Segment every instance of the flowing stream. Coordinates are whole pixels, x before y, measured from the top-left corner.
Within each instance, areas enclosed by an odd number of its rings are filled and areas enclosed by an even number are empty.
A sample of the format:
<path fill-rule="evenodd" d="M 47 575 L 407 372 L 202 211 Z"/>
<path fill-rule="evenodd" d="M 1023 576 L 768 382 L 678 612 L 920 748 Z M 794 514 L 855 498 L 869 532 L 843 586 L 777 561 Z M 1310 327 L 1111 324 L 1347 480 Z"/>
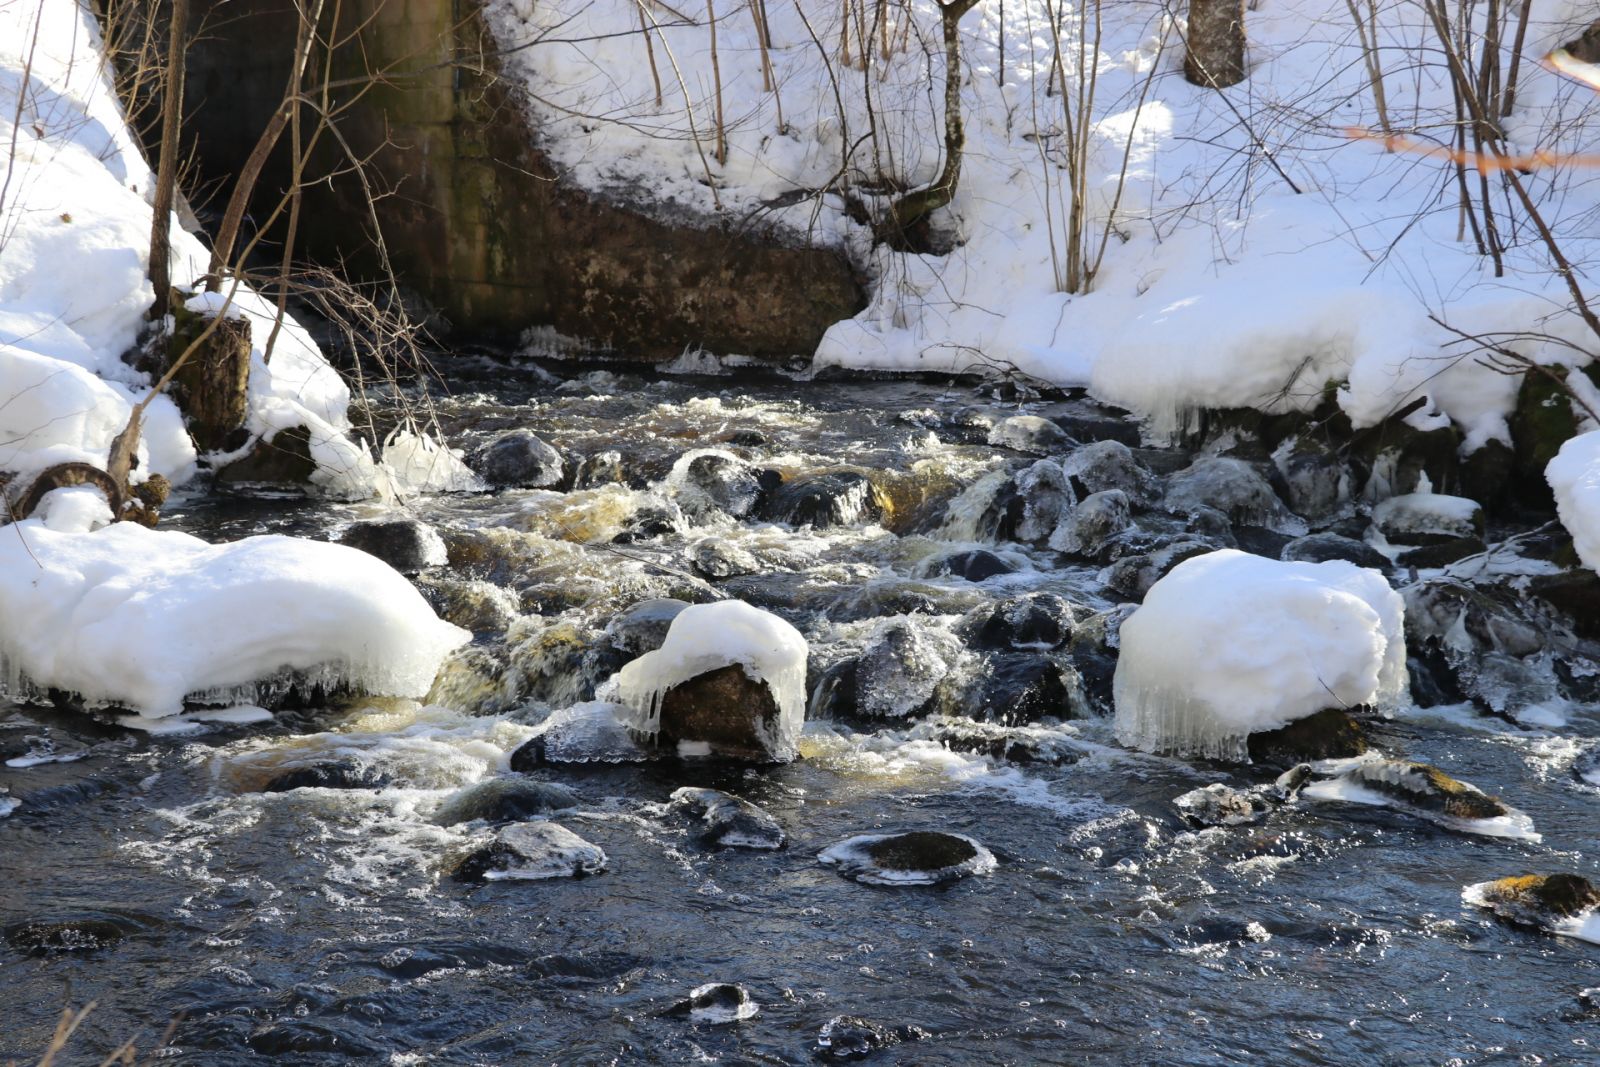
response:
<path fill-rule="evenodd" d="M 582 472 L 579 488 L 426 495 L 409 512 L 444 532 L 456 562 L 418 580 L 497 620 L 437 684 L 434 703 L 346 700 L 280 712 L 273 722 L 150 737 L 65 708 L 0 705 L 0 781 L 22 804 L 0 823 L 0 925 L 95 920 L 110 943 L 89 951 L 35 951 L 0 942 L 0 1061 L 34 1062 L 64 1006 L 95 1001 L 64 1062 L 94 1063 L 130 1037 L 146 1050 L 172 1026 L 166 1058 L 185 1063 L 565 1064 L 814 1062 L 819 1031 L 834 1016 L 859 1016 L 912 1039 L 874 1053 L 877 1063 L 1596 1063 L 1600 1021 L 1578 994 L 1600 984 L 1600 948 L 1500 923 L 1461 901 L 1463 885 L 1528 871 L 1596 871 L 1600 790 L 1577 774 L 1596 736 L 1593 705 L 1569 704 L 1559 725 L 1532 726 L 1458 707 L 1411 711 L 1369 727 L 1380 749 L 1440 766 L 1531 815 L 1542 843 L 1471 836 L 1389 809 L 1301 801 L 1255 825 L 1194 830 L 1170 801 L 1204 783 L 1271 780 L 1253 769 L 1147 756 L 1120 748 L 1092 691 L 1036 722 L 1023 681 L 980 703 L 1014 710 L 1011 760 L 904 719 L 812 718 L 797 763 L 760 768 L 693 760 L 546 766 L 529 773 L 574 789 L 581 803 L 559 821 L 606 851 L 610 868 L 585 879 L 462 884 L 449 871 L 491 833 L 480 822 L 441 826 L 437 811 L 459 789 L 506 773 L 506 759 L 548 713 L 583 699 L 621 662 L 605 645 L 607 623 L 644 598 L 736 596 L 788 618 L 812 643 L 812 686 L 896 618 L 914 627 L 943 693 L 980 689 L 987 663 L 960 639 L 959 618 L 1011 595 L 1053 592 L 1087 619 L 1129 599 L 1105 586 L 1101 566 L 995 537 L 993 486 L 1031 457 L 986 443 L 989 423 L 1020 412 L 1052 418 L 1076 438 L 1138 441 L 1135 425 L 1082 399 L 1004 400 L 959 383 L 795 382 L 779 376 L 667 377 L 459 359 L 434 405 L 451 444 L 470 449 L 513 427 L 534 430 Z M 788 474 L 845 465 L 873 472 L 887 510 L 838 525 L 801 528 L 711 513 L 684 519 L 681 456 L 703 448 Z M 997 856 L 997 870 L 940 888 L 883 888 L 851 882 L 815 858 L 839 839 L 885 829 L 941 829 L 975 837 Z M 163 524 L 217 541 L 271 531 L 326 538 L 379 510 L 275 492 L 200 493 L 168 505 Z M 789 835 L 783 851 L 714 850 L 663 802 L 679 786 L 719 787 L 762 806 Z M 259 791 L 278 770 L 314 759 L 354 759 L 384 772 L 381 788 Z M 760 1007 L 752 1019 L 716 1026 L 671 1011 L 693 987 L 738 982 Z M 940 559 L 982 549 L 1010 570 L 974 581 L 941 572 Z M 915 670 L 882 704 L 902 708 L 926 697 Z M 1138 450 L 1156 476 L 1188 462 L 1175 450 Z M 978 706 L 957 694 L 947 716 Z"/>

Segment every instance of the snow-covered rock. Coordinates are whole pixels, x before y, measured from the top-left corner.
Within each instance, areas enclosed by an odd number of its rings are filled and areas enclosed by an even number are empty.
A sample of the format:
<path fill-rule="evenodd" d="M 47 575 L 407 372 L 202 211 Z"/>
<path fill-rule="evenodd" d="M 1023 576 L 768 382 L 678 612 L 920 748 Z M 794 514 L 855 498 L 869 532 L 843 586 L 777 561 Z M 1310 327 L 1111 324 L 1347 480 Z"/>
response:
<path fill-rule="evenodd" d="M 181 712 L 185 699 L 233 703 L 293 672 L 318 682 L 350 686 L 374 694 L 419 697 L 427 692 L 444 657 L 470 635 L 439 619 L 411 585 L 385 563 L 355 548 L 267 535 L 215 546 L 181 533 L 154 531 L 125 522 L 92 532 L 60 532 L 30 519 L 0 530 L 0 682 L 15 696 L 46 686 L 76 693 L 92 704 L 121 706 L 155 718 Z"/>
<path fill-rule="evenodd" d="M 1124 744 L 1144 750 L 1235 760 L 1247 759 L 1246 739 L 1253 733 L 1274 730 L 1331 706 L 1394 705 L 1407 687 L 1402 601 L 1380 574 L 1338 561 L 1315 564 L 1274 561 L 1233 550 L 1219 550 L 1184 561 L 1151 588 L 1142 605 L 1120 627 L 1121 652 L 1114 679 L 1117 736 Z"/>
<path fill-rule="evenodd" d="M 628 708 L 627 724 L 640 736 L 654 739 L 661 731 L 663 703 L 673 689 L 700 676 L 734 665 L 750 679 L 767 686 L 777 707 L 777 721 L 765 747 L 779 760 L 795 756 L 806 707 L 806 665 L 809 649 L 805 638 L 786 621 L 741 601 L 731 600 L 687 607 L 674 616 L 662 646 L 629 663 L 604 686 L 601 696 L 614 698 Z"/>
<path fill-rule="evenodd" d="M 1580 560 L 1591 570 L 1600 570 L 1600 429 L 1569 439 L 1546 467 L 1546 478 L 1554 492 L 1561 521 L 1571 535 Z"/>

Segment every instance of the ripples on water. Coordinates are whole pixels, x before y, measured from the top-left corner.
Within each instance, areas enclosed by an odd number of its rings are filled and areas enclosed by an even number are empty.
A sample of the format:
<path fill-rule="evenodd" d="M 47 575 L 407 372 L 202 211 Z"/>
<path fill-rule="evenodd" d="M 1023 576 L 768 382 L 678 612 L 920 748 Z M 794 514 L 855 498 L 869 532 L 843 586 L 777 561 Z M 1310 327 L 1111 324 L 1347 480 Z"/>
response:
<path fill-rule="evenodd" d="M 1462 885 L 1523 871 L 1595 869 L 1598 793 L 1570 773 L 1590 721 L 1550 734 L 1475 719 L 1403 718 L 1378 728 L 1384 748 L 1442 766 L 1529 813 L 1543 845 L 1456 835 L 1392 811 L 1306 804 L 1282 809 L 1260 826 L 1189 832 L 1176 817 L 1170 798 L 1231 771 L 1121 752 L 1102 721 L 1058 727 L 1075 763 L 1013 766 L 886 730 L 872 736 L 814 722 L 797 764 L 757 770 L 709 765 L 571 766 L 537 772 L 576 789 L 583 806 L 560 820 L 609 853 L 609 872 L 579 881 L 461 885 L 442 873 L 489 835 L 480 825 L 438 827 L 430 816 L 457 787 L 495 775 L 562 690 L 547 683 L 544 700 L 482 716 L 401 702 L 284 713 L 272 724 L 153 739 L 45 708 L 0 708 L 0 742 L 73 759 L 0 769 L 23 809 L 0 822 L 0 922 L 95 918 L 121 929 L 121 941 L 93 952 L 31 956 L 0 945 L 0 1058 L 32 1062 L 64 1004 L 99 1003 L 74 1042 L 75 1062 L 94 1062 L 129 1036 L 152 1042 L 177 1017 L 170 1056 L 182 1063 L 236 1064 L 255 1056 L 296 1063 L 809 1063 L 819 1028 L 841 1013 L 932 1035 L 876 1054 L 877 1063 L 1596 1063 L 1600 1020 L 1585 1014 L 1576 993 L 1600 983 L 1600 948 L 1500 926 L 1460 902 Z M 1004 460 L 995 448 L 942 442 L 936 427 L 961 406 L 986 404 L 965 387 L 589 376 L 566 384 L 465 363 L 439 413 L 453 444 L 469 446 L 517 425 L 532 428 L 572 457 L 620 450 L 635 481 L 662 479 L 687 449 L 723 446 L 768 465 L 804 469 L 843 461 L 897 473 L 896 530 L 849 528 L 798 534 L 746 525 L 713 530 L 753 554 L 764 570 L 725 586 L 790 617 L 820 649 L 858 646 L 869 626 L 861 606 L 912 584 L 952 615 L 1004 593 L 1044 588 L 1095 608 L 1110 605 L 1089 567 L 1058 570 L 1054 554 L 1007 545 L 1028 567 L 984 584 L 914 577 L 921 562 L 964 531 L 962 514 L 938 520 L 946 502 Z M 619 488 L 562 498 L 534 491 L 420 500 L 415 513 L 444 528 L 507 526 L 539 536 L 539 560 L 510 581 L 536 632 L 563 623 L 588 634 L 639 597 L 671 594 L 685 565 L 681 535 L 611 550 L 564 541 L 610 538 L 630 507 Z M 921 828 L 947 829 L 979 839 L 1000 859 L 995 873 L 938 889 L 889 890 L 853 883 L 815 862 L 817 852 L 852 833 Z M 167 523 L 219 541 L 264 531 L 321 536 L 369 509 L 280 498 L 206 497 L 169 508 Z M 694 826 L 657 807 L 681 785 L 721 787 L 760 804 L 784 823 L 791 843 L 783 852 L 706 851 Z M 251 793 L 282 763 L 347 754 L 391 775 L 383 790 Z M 756 1017 L 732 1026 L 700 1025 L 667 1010 L 704 982 L 742 983 L 760 1005 Z"/>

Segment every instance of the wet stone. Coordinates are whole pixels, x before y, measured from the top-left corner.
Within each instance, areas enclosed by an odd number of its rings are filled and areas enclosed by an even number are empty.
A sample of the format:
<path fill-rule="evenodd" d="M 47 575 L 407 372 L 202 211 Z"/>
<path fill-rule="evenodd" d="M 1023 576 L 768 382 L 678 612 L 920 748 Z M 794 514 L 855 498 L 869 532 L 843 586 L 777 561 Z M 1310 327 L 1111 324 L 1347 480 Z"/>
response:
<path fill-rule="evenodd" d="M 635 658 L 660 648 L 675 617 L 690 604 L 686 601 L 674 598 L 655 598 L 641 601 L 622 614 L 615 617 L 607 626 L 606 634 L 615 648 Z"/>
<path fill-rule="evenodd" d="M 1480 538 L 1474 536 L 1457 538 L 1406 550 L 1398 555 L 1395 562 L 1398 566 L 1422 569 L 1441 568 L 1469 557 L 1480 555 L 1487 551 L 1487 544 Z"/>
<path fill-rule="evenodd" d="M 816 1040 L 815 1053 L 820 1060 L 835 1062 L 857 1061 L 903 1042 L 917 1040 L 930 1036 L 926 1031 L 916 1027 L 886 1027 L 856 1016 L 839 1015 L 833 1018 L 823 1025 Z"/>
<path fill-rule="evenodd" d="M 865 648 L 857 660 L 854 673 L 855 707 L 860 714 L 883 718 L 903 718 L 923 712 L 932 701 L 940 684 L 949 673 L 948 652 L 932 633 L 919 624 L 903 619 L 890 624 Z"/>
<path fill-rule="evenodd" d="M 519 603 L 510 592 L 501 587 L 485 581 L 432 576 L 426 576 L 416 581 L 417 587 L 434 610 L 442 619 L 476 633 L 503 633 L 519 616 Z"/>
<path fill-rule="evenodd" d="M 1067 719 L 1085 718 L 1090 712 L 1077 672 L 1068 657 L 1028 653 L 997 653 L 989 656 L 977 679 L 959 697 L 960 713 L 974 720 L 1011 725 L 1034 723 L 1046 718 Z"/>
<path fill-rule="evenodd" d="M 702 840 L 708 846 L 714 848 L 740 848 L 758 850 L 773 850 L 783 848 L 786 843 L 786 835 L 781 825 L 767 812 L 755 804 L 724 792 L 712 789 L 680 788 L 671 795 L 670 804 L 673 809 L 702 819 L 706 827 Z"/>
<path fill-rule="evenodd" d="M 770 472 L 759 472 L 749 464 L 735 457 L 712 452 L 699 455 L 688 462 L 677 485 L 676 499 L 685 516 L 692 522 L 703 524 L 723 515 L 736 520 L 744 519 L 755 511 L 769 490 L 777 486 Z"/>
<path fill-rule="evenodd" d="M 362 765 L 351 759 L 336 759 L 316 762 L 288 769 L 271 778 L 259 791 L 266 793 L 286 792 L 304 788 L 345 789 L 355 790 L 380 789 L 389 783 L 388 776 L 373 768 Z"/>
<path fill-rule="evenodd" d="M 1009 726 L 975 721 L 960 717 L 931 719 L 919 725 L 911 733 L 912 738 L 932 740 L 953 751 L 984 755 L 1018 764 L 1061 765 L 1071 764 L 1082 758 L 1085 753 L 1083 748 L 1074 744 L 1060 731 L 1031 726 Z"/>
<path fill-rule="evenodd" d="M 1003 490 L 994 503 L 995 507 L 1005 513 L 1003 517 L 997 514 L 992 524 L 997 534 L 1025 542 L 1038 543 L 1048 539 L 1075 504 L 1077 497 L 1059 463 L 1051 460 L 1041 460 L 1016 473 L 1010 484 L 1009 491 Z"/>
<path fill-rule="evenodd" d="M 956 881 L 969 875 L 990 872 L 997 866 L 994 856 L 978 842 L 966 836 L 934 831 L 911 831 L 903 833 L 883 835 L 863 835 L 846 839 L 819 854 L 819 862 L 836 868 L 846 877 L 868 884 L 887 886 L 933 885 Z"/>
<path fill-rule="evenodd" d="M 583 458 L 578 464 L 574 475 L 573 484 L 575 489 L 589 489 L 611 484 L 627 484 L 627 476 L 622 454 L 614 450 L 607 450 Z"/>
<path fill-rule="evenodd" d="M 1002 600 L 989 607 L 978 609 L 968 614 L 961 624 L 961 636 L 976 647 L 993 649 L 1014 648 L 1053 649 L 1063 646 L 1071 637 L 1076 616 L 1073 606 L 1062 597 L 1048 593 L 1031 593 Z"/>
<path fill-rule="evenodd" d="M 1471 887 L 1467 893 L 1501 918 L 1517 924 L 1548 927 L 1554 921 L 1573 918 L 1600 908 L 1600 889 L 1583 877 L 1571 874 L 1529 875 L 1508 877 Z"/>
<path fill-rule="evenodd" d="M 361 550 L 382 560 L 403 574 L 415 574 L 431 567 L 444 565 L 448 560 L 444 541 L 430 525 L 411 518 L 358 521 L 347 528 L 338 538 L 338 543 Z"/>
<path fill-rule="evenodd" d="M 433 818 L 437 824 L 447 826 L 479 820 L 491 823 L 501 823 L 525 820 L 559 810 L 575 807 L 579 802 L 577 795 L 566 786 L 517 777 L 504 777 L 478 783 L 459 791 L 444 802 Z"/>
<path fill-rule="evenodd" d="M 1385 571 L 1390 567 L 1388 559 L 1365 542 L 1333 533 L 1323 532 L 1308 535 L 1294 539 L 1284 546 L 1279 558 L 1286 561 L 1318 563 L 1339 560 L 1350 562 L 1362 567 Z"/>
<path fill-rule="evenodd" d="M 1222 548 L 1237 547 L 1237 542 L 1232 524 L 1227 515 L 1215 508 L 1204 506 L 1200 506 L 1188 512 L 1185 526 L 1185 530 Z"/>
<path fill-rule="evenodd" d="M 458 881 L 475 882 L 506 880 L 537 880 L 585 877 L 605 870 L 608 860 L 603 850 L 555 822 L 516 823 L 500 830 L 491 844 L 468 856 L 452 873 Z"/>
<path fill-rule="evenodd" d="M 1261 822 L 1272 808 L 1266 796 L 1255 790 L 1238 790 L 1221 783 L 1214 783 L 1181 795 L 1173 800 L 1174 806 L 1185 820 L 1195 827 L 1218 827 L 1248 825 Z"/>
<path fill-rule="evenodd" d="M 702 539 L 694 544 L 688 553 L 695 572 L 709 579 L 719 579 L 754 574 L 762 571 L 762 565 L 750 552 L 727 540 L 715 537 Z"/>
<path fill-rule="evenodd" d="M 40 921 L 25 922 L 8 926 L 5 930 L 5 942 L 16 951 L 32 954 L 92 951 L 112 946 L 123 940 L 126 932 L 117 924 L 105 919 L 75 919 L 50 922 Z"/>
<path fill-rule="evenodd" d="M 561 482 L 564 473 L 562 457 L 555 449 L 529 430 L 517 429 L 502 435 L 469 455 L 465 461 L 487 484 L 496 487 L 550 488 Z"/>
<path fill-rule="evenodd" d="M 1375 760 L 1357 765 L 1340 776 L 1345 780 L 1380 794 L 1391 797 L 1417 809 L 1462 820 L 1488 820 L 1506 816 L 1510 811 L 1499 798 L 1488 795 L 1469 783 L 1452 778 L 1436 767 L 1416 762 L 1396 760 Z"/>
<path fill-rule="evenodd" d="M 678 532 L 682 525 L 683 517 L 675 505 L 650 504 L 635 511 L 627 520 L 625 527 L 612 538 L 614 544 L 633 544 L 669 536 Z"/>
<path fill-rule="evenodd" d="M 1349 470 L 1334 451 L 1321 443 L 1291 436 L 1273 452 L 1275 486 L 1293 512 L 1311 519 L 1323 519 L 1333 514 L 1349 502 L 1352 479 Z"/>
<path fill-rule="evenodd" d="M 949 576 L 976 583 L 985 581 L 990 578 L 1015 572 L 1015 566 L 994 553 L 983 549 L 960 551 L 933 559 L 927 564 L 926 572 L 929 577 Z"/>
<path fill-rule="evenodd" d="M 1105 584 L 1113 590 L 1132 599 L 1142 599 L 1152 586 L 1179 564 L 1186 560 L 1215 550 L 1214 546 L 1203 541 L 1183 539 L 1149 552 L 1124 557 L 1113 563 L 1105 574 Z"/>
<path fill-rule="evenodd" d="M 770 686 L 763 680 L 752 679 L 742 666 L 736 664 L 703 673 L 669 689 L 661 701 L 658 746 L 682 754 L 709 755 L 756 762 L 783 762 L 776 747 L 780 714 Z"/>
<path fill-rule="evenodd" d="M 820 528 L 863 524 L 877 522 L 885 518 L 889 510 L 887 499 L 865 474 L 851 470 L 834 470 L 804 475 L 782 484 L 760 508 L 760 515 L 764 520 L 785 523 L 795 527 L 808 526 Z"/>
<path fill-rule="evenodd" d="M 1368 748 L 1363 728 L 1347 711 L 1337 708 L 1329 708 L 1295 721 L 1279 729 L 1251 734 L 1246 741 L 1251 762 L 1280 766 L 1291 765 L 1308 761 L 1354 757 L 1363 754 Z"/>

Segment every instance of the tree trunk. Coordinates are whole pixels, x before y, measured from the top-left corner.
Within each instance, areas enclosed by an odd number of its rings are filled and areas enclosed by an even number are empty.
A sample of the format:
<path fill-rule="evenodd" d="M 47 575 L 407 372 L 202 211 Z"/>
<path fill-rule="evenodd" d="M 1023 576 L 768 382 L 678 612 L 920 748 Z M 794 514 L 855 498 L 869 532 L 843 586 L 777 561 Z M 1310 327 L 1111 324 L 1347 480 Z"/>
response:
<path fill-rule="evenodd" d="M 1184 67 L 1185 77 L 1191 84 L 1220 89 L 1239 83 L 1246 78 L 1244 8 L 1242 0 L 1190 0 L 1186 43 L 1187 51 Z"/>
<path fill-rule="evenodd" d="M 154 201 L 148 272 L 156 296 L 150 317 L 157 320 L 167 315 L 170 293 L 170 222 L 175 196 L 179 136 L 181 127 L 188 0 L 172 0 L 160 147 Z"/>

